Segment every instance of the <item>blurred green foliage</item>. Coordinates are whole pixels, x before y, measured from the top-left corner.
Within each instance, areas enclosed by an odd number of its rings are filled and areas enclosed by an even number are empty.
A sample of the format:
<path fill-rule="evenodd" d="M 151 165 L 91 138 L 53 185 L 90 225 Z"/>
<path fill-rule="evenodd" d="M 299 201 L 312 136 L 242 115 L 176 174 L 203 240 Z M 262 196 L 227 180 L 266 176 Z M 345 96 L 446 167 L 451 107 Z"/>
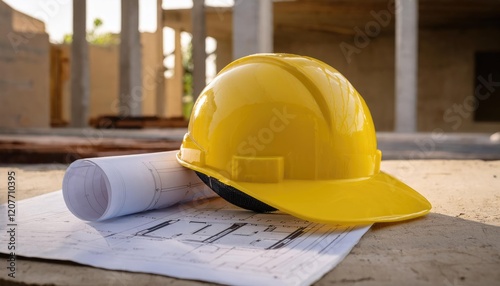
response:
<path fill-rule="evenodd" d="M 93 22 L 93 28 L 88 32 L 86 36 L 87 40 L 90 44 L 102 46 L 107 46 L 112 45 L 119 44 L 119 36 L 109 32 L 105 33 L 100 33 L 99 31 L 103 24 L 103 21 L 99 18 L 95 18 Z M 63 38 L 63 43 L 68 44 L 72 43 L 72 34 L 66 34 Z"/>

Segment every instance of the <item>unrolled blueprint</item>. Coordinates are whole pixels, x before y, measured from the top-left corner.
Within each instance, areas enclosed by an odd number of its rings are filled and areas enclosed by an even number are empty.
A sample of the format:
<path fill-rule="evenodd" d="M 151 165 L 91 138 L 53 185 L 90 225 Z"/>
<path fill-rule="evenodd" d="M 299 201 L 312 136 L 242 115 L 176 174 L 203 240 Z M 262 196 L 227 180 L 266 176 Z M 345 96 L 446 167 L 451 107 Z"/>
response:
<path fill-rule="evenodd" d="M 101 268 L 160 274 L 179 278 L 192 279 L 235 285 L 307 285 L 314 282 L 340 262 L 370 227 L 346 227 L 313 223 L 281 213 L 259 214 L 234 207 L 220 198 L 195 199 L 190 202 L 178 204 L 167 208 L 148 211 L 97 222 L 86 222 L 75 217 L 66 207 L 62 192 L 58 191 L 19 202 L 18 207 L 20 211 L 16 219 L 18 230 L 16 255 L 31 257 L 72 261 Z M 8 236 L 1 235 L 1 245 L 7 245 Z M 0 213 L 7 213 L 4 204 L 0 209 Z M 1 253 L 7 253 L 7 248 L 1 247 Z"/>

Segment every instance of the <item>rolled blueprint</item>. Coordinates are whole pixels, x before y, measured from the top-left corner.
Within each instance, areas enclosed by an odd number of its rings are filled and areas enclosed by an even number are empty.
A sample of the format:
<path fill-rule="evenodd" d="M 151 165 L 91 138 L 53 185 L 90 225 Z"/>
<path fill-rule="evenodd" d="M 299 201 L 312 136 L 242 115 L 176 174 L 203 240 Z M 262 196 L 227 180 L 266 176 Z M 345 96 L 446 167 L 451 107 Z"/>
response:
<path fill-rule="evenodd" d="M 84 159 L 75 161 L 68 167 L 63 180 L 63 194 L 66 205 L 73 214 L 82 220 L 93 221 L 100 221 L 124 215 L 155 209 L 164 208 L 179 203 L 207 197 L 211 197 L 215 194 L 201 181 L 193 171 L 183 167 L 176 160 L 176 151 L 166 152 Z"/>

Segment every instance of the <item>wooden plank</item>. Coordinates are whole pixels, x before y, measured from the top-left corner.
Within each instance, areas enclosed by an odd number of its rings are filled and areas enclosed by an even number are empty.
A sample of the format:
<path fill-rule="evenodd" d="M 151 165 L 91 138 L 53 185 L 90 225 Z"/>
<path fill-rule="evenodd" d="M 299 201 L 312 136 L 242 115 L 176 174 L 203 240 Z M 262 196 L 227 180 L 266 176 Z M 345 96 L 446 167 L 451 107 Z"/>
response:
<path fill-rule="evenodd" d="M 181 141 L 157 140 L 134 139 L 124 138 L 94 138 L 59 136 L 2 136 L 0 139 L 0 163 L 63 163 L 68 164 L 78 159 L 85 158 L 118 155 L 136 154 L 141 153 L 159 152 L 179 149 Z"/>

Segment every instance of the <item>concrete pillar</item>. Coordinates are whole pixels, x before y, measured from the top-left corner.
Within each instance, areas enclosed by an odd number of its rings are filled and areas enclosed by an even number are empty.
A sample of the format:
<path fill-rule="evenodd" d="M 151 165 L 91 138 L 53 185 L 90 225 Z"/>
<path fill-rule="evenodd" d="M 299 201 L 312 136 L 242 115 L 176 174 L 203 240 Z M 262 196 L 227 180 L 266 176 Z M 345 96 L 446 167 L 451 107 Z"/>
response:
<path fill-rule="evenodd" d="M 71 48 L 71 118 L 70 127 L 84 127 L 88 125 L 88 112 L 90 97 L 90 91 L 88 45 L 86 38 L 86 0 L 75 0 L 73 3 L 73 38 Z"/>
<path fill-rule="evenodd" d="M 395 51 L 396 57 L 395 61 L 396 65 L 395 71 L 396 77 L 396 84 L 395 89 L 396 93 L 395 110 L 395 132 L 417 132 L 417 99 L 418 91 L 417 87 L 418 81 L 418 0 L 396 0 L 396 47 Z"/>
<path fill-rule="evenodd" d="M 254 53 L 258 53 L 273 52 L 273 0 L 246 0 L 244 1 L 236 1 L 233 10 L 233 60 Z"/>
<path fill-rule="evenodd" d="M 138 29 L 139 25 L 138 0 L 121 0 L 121 19 L 120 66 L 119 93 L 120 104 L 119 113 L 121 117 L 134 116 L 140 116 L 142 112 L 142 76 L 141 51 L 140 34 Z"/>
<path fill-rule="evenodd" d="M 184 89 L 183 80 L 184 70 L 182 62 L 181 32 L 181 30 L 175 29 L 175 33 L 174 46 L 175 44 L 174 55 L 175 59 L 174 66 L 174 74 L 168 81 L 169 86 L 167 88 L 168 93 L 167 100 L 167 117 L 171 118 L 180 117 L 182 116 L 182 105 L 183 87 Z"/>
<path fill-rule="evenodd" d="M 163 44 L 164 39 L 163 36 L 163 13 L 162 4 L 163 0 L 157 0 L 157 28 L 156 33 L 158 60 L 157 76 L 156 85 L 156 115 L 160 117 L 165 117 L 165 103 L 166 105 L 165 96 L 165 79 L 164 74 L 165 70 L 163 62 L 164 61 Z"/>
<path fill-rule="evenodd" d="M 205 45 L 206 33 L 206 28 L 205 13 L 204 0 L 193 0 L 192 17 L 192 45 L 193 67 L 193 100 L 196 100 L 206 84 L 206 49 Z"/>

